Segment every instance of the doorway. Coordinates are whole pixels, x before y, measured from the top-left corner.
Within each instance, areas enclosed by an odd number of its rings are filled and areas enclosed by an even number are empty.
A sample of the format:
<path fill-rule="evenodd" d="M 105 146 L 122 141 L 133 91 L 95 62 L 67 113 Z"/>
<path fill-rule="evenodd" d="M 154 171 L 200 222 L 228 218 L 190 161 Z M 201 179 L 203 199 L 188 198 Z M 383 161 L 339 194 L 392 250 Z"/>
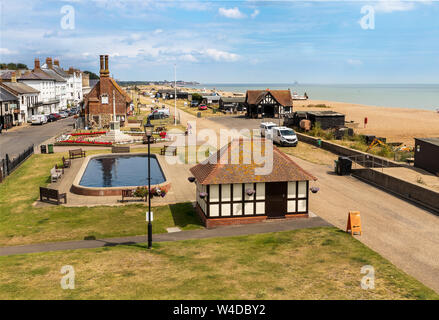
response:
<path fill-rule="evenodd" d="M 265 207 L 265 211 L 268 218 L 284 218 L 287 211 L 287 182 L 272 182 L 265 184 L 265 193 L 266 191 L 265 200 L 266 198 Z"/>

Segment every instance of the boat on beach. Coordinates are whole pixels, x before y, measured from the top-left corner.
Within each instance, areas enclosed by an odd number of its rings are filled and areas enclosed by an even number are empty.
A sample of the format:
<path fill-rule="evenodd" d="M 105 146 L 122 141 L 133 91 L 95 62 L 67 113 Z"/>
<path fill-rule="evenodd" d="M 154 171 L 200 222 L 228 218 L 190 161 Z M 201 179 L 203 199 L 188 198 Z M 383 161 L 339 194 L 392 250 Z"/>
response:
<path fill-rule="evenodd" d="M 308 96 L 305 92 L 303 96 L 298 95 L 297 92 L 293 92 L 292 97 L 293 100 L 308 100 Z"/>

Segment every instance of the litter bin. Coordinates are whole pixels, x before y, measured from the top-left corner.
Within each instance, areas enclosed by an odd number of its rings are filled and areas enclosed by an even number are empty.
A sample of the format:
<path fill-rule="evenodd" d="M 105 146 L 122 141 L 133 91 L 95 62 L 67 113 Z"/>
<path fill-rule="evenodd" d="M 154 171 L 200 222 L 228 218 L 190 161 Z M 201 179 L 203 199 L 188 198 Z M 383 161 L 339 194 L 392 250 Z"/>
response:
<path fill-rule="evenodd" d="M 197 118 L 201 118 L 201 112 L 197 112 Z"/>
<path fill-rule="evenodd" d="M 339 157 L 337 163 L 338 161 L 338 163 L 337 173 L 340 175 L 348 175 L 351 173 L 352 167 L 352 161 L 347 157 Z"/>
<path fill-rule="evenodd" d="M 321 139 L 317 139 L 317 146 L 320 147 L 321 147 L 322 144 L 322 140 Z"/>
<path fill-rule="evenodd" d="M 54 153 L 53 148 L 53 144 L 48 144 L 48 153 L 50 154 Z"/>
<path fill-rule="evenodd" d="M 334 172 L 338 174 L 339 174 L 339 162 L 338 160 L 334 160 Z"/>
<path fill-rule="evenodd" d="M 41 145 L 40 148 L 41 154 L 46 154 L 47 153 L 47 149 L 46 145 Z"/>

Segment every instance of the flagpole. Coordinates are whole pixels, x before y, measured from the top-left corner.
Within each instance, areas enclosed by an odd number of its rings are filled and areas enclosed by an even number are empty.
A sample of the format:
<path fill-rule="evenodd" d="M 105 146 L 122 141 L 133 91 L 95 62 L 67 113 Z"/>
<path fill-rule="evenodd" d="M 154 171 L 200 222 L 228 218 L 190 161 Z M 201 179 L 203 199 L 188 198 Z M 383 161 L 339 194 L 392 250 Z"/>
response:
<path fill-rule="evenodd" d="M 175 88 L 174 97 L 175 102 L 174 109 L 174 124 L 176 127 L 177 123 L 177 98 L 176 93 L 177 95 L 176 84 L 176 64 L 174 64 L 174 90 Z"/>

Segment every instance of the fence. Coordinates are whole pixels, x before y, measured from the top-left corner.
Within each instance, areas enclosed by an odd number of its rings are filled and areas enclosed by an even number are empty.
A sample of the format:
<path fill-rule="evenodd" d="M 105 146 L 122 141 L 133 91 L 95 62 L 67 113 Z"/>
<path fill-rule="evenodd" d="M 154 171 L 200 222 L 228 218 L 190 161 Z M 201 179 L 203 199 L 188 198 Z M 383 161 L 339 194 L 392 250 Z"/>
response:
<path fill-rule="evenodd" d="M 18 167 L 34 153 L 34 145 L 32 145 L 25 150 L 15 158 L 11 160 L 10 159 L 8 154 L 7 153 L 5 159 L 0 159 L 0 183 Z"/>

